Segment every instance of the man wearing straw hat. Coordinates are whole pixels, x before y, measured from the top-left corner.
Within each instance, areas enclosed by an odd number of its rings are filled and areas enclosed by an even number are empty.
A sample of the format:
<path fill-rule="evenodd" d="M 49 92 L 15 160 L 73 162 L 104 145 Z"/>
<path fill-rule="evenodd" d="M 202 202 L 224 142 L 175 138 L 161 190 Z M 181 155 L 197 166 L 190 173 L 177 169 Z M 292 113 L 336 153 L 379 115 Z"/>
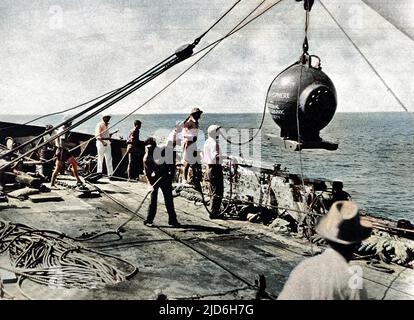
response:
<path fill-rule="evenodd" d="M 185 120 L 183 126 L 182 133 L 183 141 L 182 139 L 183 157 L 184 166 L 183 177 L 183 182 L 187 184 L 188 180 L 189 170 L 191 166 L 195 165 L 197 161 L 197 142 L 199 127 L 199 120 L 203 112 L 198 107 L 194 107 L 191 111 L 189 117 Z"/>
<path fill-rule="evenodd" d="M 368 238 L 371 232 L 371 228 L 365 223 L 361 222 L 358 210 L 358 206 L 352 201 L 338 201 L 333 204 L 328 213 L 324 216 L 316 227 L 316 231 L 320 236 L 326 240 L 329 246 L 322 254 L 302 261 L 291 273 L 282 291 L 278 297 L 279 300 L 354 300 L 367 299 L 366 292 L 362 285 L 362 274 L 356 275 L 349 263 L 352 257 L 353 253 L 364 239 Z"/>

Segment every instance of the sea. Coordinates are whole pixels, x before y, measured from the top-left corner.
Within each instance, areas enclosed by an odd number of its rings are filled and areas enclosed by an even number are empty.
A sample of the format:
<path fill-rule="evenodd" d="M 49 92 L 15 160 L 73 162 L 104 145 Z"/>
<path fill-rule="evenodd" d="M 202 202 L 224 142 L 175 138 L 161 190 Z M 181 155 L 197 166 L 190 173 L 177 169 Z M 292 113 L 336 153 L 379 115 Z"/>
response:
<path fill-rule="evenodd" d="M 293 173 L 300 174 L 306 177 L 342 181 L 345 189 L 359 205 L 363 209 L 373 215 L 394 219 L 406 219 L 414 223 L 414 113 L 391 112 L 389 113 L 337 113 L 330 124 L 321 131 L 321 137 L 325 140 L 339 144 L 338 150 L 332 151 L 316 149 L 297 152 L 287 150 L 268 142 L 265 138 L 267 134 L 279 135 L 280 129 L 267 114 L 261 130 L 252 142 L 241 147 L 232 144 L 227 150 L 233 154 L 245 156 L 259 165 L 270 168 L 277 164 Z M 204 113 L 200 121 L 201 135 L 198 146 L 202 145 L 209 125 L 218 124 L 223 128 L 223 132 L 240 132 L 239 141 L 243 142 L 253 135 L 259 127 L 263 115 L 254 113 L 232 114 Z M 133 120 L 138 119 L 142 121 L 141 140 L 153 135 L 160 141 L 181 121 L 185 120 L 186 114 L 136 114 L 113 126 L 114 130 L 119 128 L 119 132 L 113 137 L 126 138 L 133 125 Z M 0 121 L 23 123 L 37 117 L 33 115 L 0 115 Z M 98 118 L 94 118 L 79 126 L 75 131 L 93 134 Z M 54 115 L 34 122 L 34 125 L 56 124 L 62 121 L 62 115 Z M 124 118 L 124 115 L 114 115 L 111 120 L 112 125 Z"/>

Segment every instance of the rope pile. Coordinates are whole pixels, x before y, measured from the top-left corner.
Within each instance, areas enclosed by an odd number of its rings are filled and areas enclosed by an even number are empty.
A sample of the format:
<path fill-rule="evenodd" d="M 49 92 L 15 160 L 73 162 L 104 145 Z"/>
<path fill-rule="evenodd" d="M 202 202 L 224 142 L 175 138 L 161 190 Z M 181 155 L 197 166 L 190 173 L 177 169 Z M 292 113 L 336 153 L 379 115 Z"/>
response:
<path fill-rule="evenodd" d="M 38 230 L 22 224 L 16 224 L 0 220 L 0 254 L 8 251 L 11 262 L 12 268 L 0 266 L 0 268 L 15 273 L 18 277 L 17 285 L 24 297 L 31 298 L 21 290 L 22 281 L 27 278 L 37 283 L 57 288 L 76 288 L 83 289 L 100 288 L 108 284 L 116 284 L 132 277 L 139 270 L 130 263 L 118 257 L 93 250 L 80 245 L 78 240 L 52 230 Z M 132 270 L 129 274 L 108 262 L 104 258 L 114 260 Z"/>

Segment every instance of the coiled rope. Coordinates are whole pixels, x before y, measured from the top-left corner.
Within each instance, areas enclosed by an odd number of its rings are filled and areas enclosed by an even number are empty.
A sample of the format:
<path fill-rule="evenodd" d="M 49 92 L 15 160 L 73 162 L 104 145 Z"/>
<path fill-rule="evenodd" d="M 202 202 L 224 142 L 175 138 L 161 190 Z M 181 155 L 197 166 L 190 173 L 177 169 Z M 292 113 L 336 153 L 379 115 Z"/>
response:
<path fill-rule="evenodd" d="M 80 245 L 78 240 L 52 230 L 40 230 L 21 224 L 16 224 L 0 220 L 0 253 L 8 252 L 12 264 L 11 268 L 0 266 L 0 268 L 18 274 L 18 288 L 25 297 L 31 300 L 31 297 L 22 290 L 22 284 L 25 279 L 29 279 L 39 284 L 62 288 L 78 288 L 83 289 L 100 288 L 107 284 L 115 284 L 131 278 L 138 272 L 138 268 L 125 260 L 116 256 L 100 252 Z M 126 267 L 130 272 L 123 271 L 106 260 L 111 260 Z"/>

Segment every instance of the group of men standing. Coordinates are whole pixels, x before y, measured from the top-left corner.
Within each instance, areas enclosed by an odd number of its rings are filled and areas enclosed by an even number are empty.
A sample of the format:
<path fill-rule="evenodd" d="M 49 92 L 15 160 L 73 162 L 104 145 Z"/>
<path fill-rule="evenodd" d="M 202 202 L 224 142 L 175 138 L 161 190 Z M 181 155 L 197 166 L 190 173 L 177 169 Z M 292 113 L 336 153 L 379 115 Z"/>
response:
<path fill-rule="evenodd" d="M 182 128 L 182 137 L 183 159 L 184 166 L 183 171 L 183 182 L 188 183 L 189 170 L 191 166 L 194 175 L 201 159 L 206 166 L 205 179 L 208 183 L 210 200 L 210 218 L 214 219 L 221 218 L 223 215 L 220 209 L 224 192 L 223 171 L 222 165 L 223 155 L 219 144 L 220 126 L 215 124 L 208 126 L 208 137 L 204 143 L 201 158 L 198 153 L 197 146 L 197 142 L 199 130 L 199 121 L 203 112 L 198 108 L 193 108 L 189 116 L 184 122 Z M 193 181 L 197 184 L 200 181 Z"/>
<path fill-rule="evenodd" d="M 178 136 L 181 132 L 182 160 L 183 167 L 182 178 L 182 182 L 185 184 L 189 182 L 189 172 L 191 167 L 194 172 L 199 165 L 200 155 L 197 147 L 197 143 L 199 131 L 199 121 L 203 112 L 198 108 L 193 108 L 190 114 L 184 122 L 176 127 L 169 135 L 166 146 L 161 147 L 155 152 L 157 147 L 155 139 L 149 138 L 146 142 L 146 154 L 143 161 L 147 180 L 152 189 L 151 200 L 145 225 L 151 226 L 155 217 L 158 188 L 162 190 L 166 207 L 169 217 L 169 224 L 175 226 L 179 226 L 174 208 L 172 192 L 172 184 L 175 174 L 176 159 L 174 149 L 179 140 Z M 202 152 L 203 163 L 207 166 L 205 179 L 209 182 L 210 204 L 210 218 L 215 219 L 224 217 L 220 209 L 224 190 L 222 162 L 222 153 L 218 142 L 220 126 L 216 125 L 211 125 L 208 129 L 208 139 L 205 141 Z M 195 186 L 196 190 L 200 186 Z"/>
<path fill-rule="evenodd" d="M 349 265 L 353 254 L 363 240 L 370 236 L 372 225 L 360 219 L 359 208 L 342 188 L 342 183 L 337 182 L 332 185 L 332 204 L 327 214 L 320 219 L 315 231 L 330 245 L 322 254 L 304 260 L 293 270 L 277 299 L 367 299 L 367 294 L 362 282 L 362 276 Z M 197 145 L 199 130 L 199 121 L 203 112 L 195 107 L 185 121 L 170 134 L 166 145 L 158 147 L 155 139 L 151 137 L 144 141 L 140 140 L 141 121 L 135 120 L 127 141 L 127 151 L 129 159 L 128 170 L 128 179 L 134 179 L 143 171 L 150 187 L 148 191 L 151 195 L 145 225 L 152 226 L 156 213 L 159 188 L 163 192 L 165 204 L 169 218 L 168 224 L 175 227 L 180 226 L 175 211 L 172 190 L 176 169 L 175 147 L 178 140 L 178 132 L 182 137 L 183 159 L 183 182 L 188 183 L 190 168 L 198 164 L 199 156 Z M 224 190 L 222 161 L 224 157 L 219 144 L 220 126 L 213 124 L 208 127 L 208 137 L 203 145 L 201 157 L 206 167 L 205 179 L 208 181 L 210 197 L 210 219 L 222 218 L 221 206 Z M 78 173 L 78 164 L 70 150 L 71 146 L 68 138 L 71 121 L 67 120 L 63 126 L 56 132 L 60 136 L 54 140 L 56 165 L 51 177 L 51 187 L 54 183 L 65 162 L 70 163 L 72 172 L 79 185 L 83 185 Z M 105 114 L 97 125 L 95 134 L 98 159 L 97 172 L 102 173 L 104 159 L 106 163 L 107 171 L 109 178 L 114 174 L 111 150 L 111 139 L 112 135 L 109 131 L 110 116 Z M 13 138 L 7 138 L 7 149 L 13 149 Z M 45 141 L 50 141 L 50 135 L 45 135 Z"/>
<path fill-rule="evenodd" d="M 145 225 L 152 225 L 157 209 L 157 200 L 158 190 L 161 189 L 164 195 L 165 204 L 169 215 L 169 223 L 174 226 L 179 225 L 175 212 L 172 193 L 172 184 L 174 180 L 176 171 L 176 153 L 175 149 L 177 142 L 181 141 L 182 151 L 182 181 L 185 185 L 190 182 L 190 168 L 192 172 L 192 183 L 196 185 L 194 177 L 197 167 L 201 173 L 201 158 L 206 167 L 205 178 L 209 185 L 210 203 L 210 218 L 215 219 L 223 217 L 221 206 L 224 190 L 222 160 L 223 156 L 218 142 L 220 126 L 212 124 L 208 129 L 208 137 L 200 153 L 197 147 L 198 136 L 200 127 L 199 122 L 203 111 L 196 107 L 192 109 L 189 115 L 184 122 L 176 127 L 168 138 L 166 146 L 158 147 L 155 138 L 149 138 L 143 142 L 140 138 L 141 120 L 134 120 L 134 126 L 130 132 L 127 141 L 128 166 L 127 171 L 129 181 L 138 179 L 140 174 L 144 174 L 151 188 L 151 200 Z M 97 155 L 97 173 L 102 173 L 104 160 L 106 165 L 107 176 L 111 179 L 114 173 L 112 157 L 111 142 L 113 133 L 109 133 L 111 116 L 103 113 L 102 120 L 96 125 L 95 132 Z M 56 164 L 51 181 L 51 186 L 54 186 L 57 177 L 65 162 L 69 163 L 73 174 L 77 180 L 79 187 L 83 184 L 78 174 L 78 165 L 73 155 L 70 151 L 67 128 L 72 124 L 67 120 L 60 130 L 67 132 L 56 140 Z M 201 191 L 201 185 L 195 187 Z M 180 134 L 181 139 L 177 138 Z"/>
<path fill-rule="evenodd" d="M 73 124 L 69 117 L 65 117 L 63 126 L 53 133 L 60 135 L 54 142 L 54 147 L 55 151 L 54 156 L 56 160 L 54 170 L 51 176 L 51 186 L 54 187 L 57 177 L 62 170 L 65 162 L 69 164 L 73 175 L 76 178 L 78 187 L 84 186 L 80 178 L 78 172 L 78 164 L 70 148 L 75 146 L 69 142 L 69 127 Z M 109 132 L 109 124 L 111 117 L 109 114 L 102 114 L 102 120 L 96 125 L 95 132 L 97 155 L 97 160 L 96 169 L 97 173 L 103 173 L 103 164 L 105 160 L 107 174 L 110 180 L 114 174 L 111 144 L 112 136 L 116 131 L 112 133 Z M 128 180 L 136 179 L 139 175 L 143 173 L 143 164 L 144 148 L 143 143 L 140 139 L 140 134 L 141 122 L 138 120 L 134 120 L 134 127 L 129 134 L 127 142 L 128 164 Z M 49 161 L 49 156 L 43 158 L 41 153 L 41 159 L 48 163 Z M 45 141 L 50 139 L 50 134 L 44 136 Z M 49 149 L 49 144 L 45 146 Z M 45 147 L 42 151 L 46 151 Z"/>

